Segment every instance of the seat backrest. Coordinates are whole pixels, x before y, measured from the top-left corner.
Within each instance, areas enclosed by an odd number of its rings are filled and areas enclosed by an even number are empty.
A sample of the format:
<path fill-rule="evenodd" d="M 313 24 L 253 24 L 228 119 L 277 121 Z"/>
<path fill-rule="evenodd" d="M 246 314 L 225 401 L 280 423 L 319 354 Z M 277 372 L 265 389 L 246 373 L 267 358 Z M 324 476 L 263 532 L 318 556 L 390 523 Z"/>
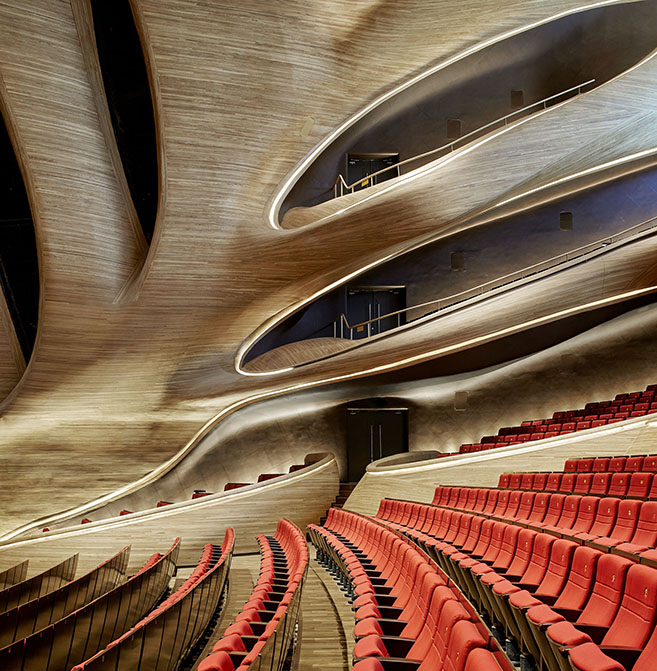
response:
<path fill-rule="evenodd" d="M 506 524 L 504 530 L 501 547 L 496 559 L 492 566 L 495 570 L 502 571 L 507 569 L 510 565 L 515 554 L 518 541 L 519 534 L 521 530 L 519 526 L 511 524 Z"/>
<path fill-rule="evenodd" d="M 654 671 L 655 667 L 655 659 L 657 659 L 657 627 L 655 627 L 650 637 L 637 661 L 633 667 L 633 671 Z M 488 671 L 488 667 L 482 665 L 481 667 L 482 671 Z M 476 671 L 478 667 L 474 666 L 472 671 Z M 495 667 L 490 667 L 492 671 L 496 671 Z M 467 665 L 466 663 L 466 671 L 470 671 Z M 473 651 L 471 654 L 478 651 Z"/>
<path fill-rule="evenodd" d="M 637 649 L 643 647 L 652 632 L 657 604 L 657 569 L 642 565 L 633 565 L 628 571 L 622 600 L 617 614 L 602 642 L 602 646 L 632 648 Z"/>
<path fill-rule="evenodd" d="M 537 494 L 534 500 L 534 503 L 530 514 L 527 519 L 534 522 L 542 522 L 546 514 L 552 494 L 547 492 L 543 492 Z M 518 516 L 519 520 L 520 516 Z"/>
<path fill-rule="evenodd" d="M 510 490 L 501 490 L 498 495 L 497 502 L 493 511 L 491 515 L 502 517 L 506 511 L 512 491 Z"/>
<path fill-rule="evenodd" d="M 545 597 L 558 597 L 566 581 L 569 571 L 575 549 L 580 546 L 576 543 L 563 539 L 559 539 L 552 544 L 550 555 L 545 574 L 535 593 L 538 598 Z"/>
<path fill-rule="evenodd" d="M 628 486 L 629 488 L 630 474 L 623 472 L 617 472 L 612 475 L 608 492 L 609 496 L 623 497 L 627 494 Z"/>
<path fill-rule="evenodd" d="M 615 472 L 624 471 L 627 457 L 616 457 L 610 458 L 609 465 L 609 472 Z"/>
<path fill-rule="evenodd" d="M 520 489 L 525 490 L 529 490 L 533 489 L 534 477 L 534 473 L 523 473 L 520 484 Z"/>
<path fill-rule="evenodd" d="M 638 521 L 634 534 L 631 540 L 632 543 L 653 548 L 657 545 L 657 502 L 652 501 L 642 503 Z"/>
<path fill-rule="evenodd" d="M 489 493 L 485 507 L 482 513 L 490 515 L 496 507 L 500 492 L 505 490 L 499 490 L 495 489 L 489 491 Z"/>
<path fill-rule="evenodd" d="M 642 470 L 652 472 L 657 472 L 657 455 L 650 455 L 645 457 Z"/>
<path fill-rule="evenodd" d="M 633 536 L 638 520 L 642 502 L 634 500 L 622 500 L 619 505 L 616 522 L 613 529 L 609 535 L 613 539 L 625 542 L 629 541 Z"/>
<path fill-rule="evenodd" d="M 568 495 L 564 502 L 562 514 L 558 522 L 559 528 L 567 529 L 571 529 L 577 518 L 580 504 L 582 497 L 578 495 Z"/>
<path fill-rule="evenodd" d="M 536 492 L 523 492 L 521 496 L 520 503 L 516 512 L 513 517 L 513 519 L 527 519 L 531 513 L 534 503 L 536 496 Z"/>
<path fill-rule="evenodd" d="M 642 470 L 645 457 L 640 455 L 636 456 L 628 457 L 625 464 L 625 471 L 629 472 L 633 472 L 637 471 Z"/>
<path fill-rule="evenodd" d="M 429 666 L 426 661 L 419 667 L 423 671 L 435 671 L 435 669 L 441 668 L 445 671 L 463 671 L 469 654 L 475 649 L 484 647 L 486 642 L 474 624 L 469 621 L 459 621 L 452 628 L 448 642 L 446 653 L 441 666 L 435 665 Z"/>
<path fill-rule="evenodd" d="M 549 473 L 542 472 L 540 473 L 534 473 L 533 489 L 537 491 L 543 491 L 546 486 Z"/>
<path fill-rule="evenodd" d="M 578 610 L 584 607 L 592 587 L 599 559 L 603 556 L 602 552 L 586 546 L 578 546 L 574 551 L 570 570 L 564 587 L 555 603 L 555 608 L 564 608 L 572 610 Z"/>
<path fill-rule="evenodd" d="M 577 472 L 577 468 L 578 460 L 576 459 L 569 459 L 565 461 L 563 472 L 566 473 L 573 473 Z"/>
<path fill-rule="evenodd" d="M 580 494 L 589 493 L 591 486 L 593 478 L 593 474 L 589 472 L 585 472 L 583 473 L 578 473 L 573 491 Z"/>
<path fill-rule="evenodd" d="M 520 488 L 521 483 L 522 479 L 522 473 L 511 473 L 509 480 L 509 489 L 515 490 Z"/>
<path fill-rule="evenodd" d="M 507 570 L 507 574 L 514 576 L 522 576 L 525 572 L 530 562 L 536 537 L 539 535 L 536 531 L 529 529 L 521 529 L 519 533 L 514 556 Z"/>
<path fill-rule="evenodd" d="M 563 477 L 563 474 L 557 472 L 548 474 L 545 489 L 546 491 L 555 492 L 559 491 L 562 477 Z"/>
<path fill-rule="evenodd" d="M 421 660 L 439 664 L 445 657 L 449 636 L 454 625 L 461 620 L 469 620 L 468 613 L 456 599 L 441 600 L 440 595 L 435 602 L 432 598 L 426 622 L 420 634 L 407 654 L 407 658 Z"/>
<path fill-rule="evenodd" d="M 550 499 L 547 511 L 543 521 L 547 525 L 556 525 L 563 511 L 564 502 L 566 498 L 566 494 L 553 494 Z"/>
<path fill-rule="evenodd" d="M 522 577 L 520 582 L 532 585 L 539 585 L 545 575 L 550 558 L 552 546 L 556 540 L 556 537 L 548 534 L 539 533 L 535 539 L 530 562 Z"/>
<path fill-rule="evenodd" d="M 592 470 L 594 472 L 607 472 L 609 464 L 610 459 L 606 457 L 600 457 L 595 459 L 594 458 L 594 462 Z"/>
<path fill-rule="evenodd" d="M 654 474 L 643 471 L 633 472 L 630 478 L 630 482 L 627 493 L 627 496 L 641 498 L 646 498 L 650 491 L 654 477 Z"/>
<path fill-rule="evenodd" d="M 476 512 L 481 512 L 484 510 L 489 494 L 489 490 L 485 488 L 481 488 L 478 492 L 477 498 L 473 510 Z"/>
<path fill-rule="evenodd" d="M 507 489 L 509 486 L 509 482 L 511 475 L 510 473 L 504 473 L 499 476 L 498 484 L 498 488 L 503 489 Z"/>
<path fill-rule="evenodd" d="M 577 472 L 591 472 L 593 469 L 593 465 L 595 460 L 592 458 L 581 459 L 577 460 Z"/>
<path fill-rule="evenodd" d="M 582 532 L 587 533 L 589 532 L 594 521 L 600 500 L 598 497 L 591 496 L 581 497 L 577 518 L 570 530 L 574 533 L 578 533 Z"/>
<path fill-rule="evenodd" d="M 630 567 L 636 565 L 631 560 L 612 554 L 605 554 L 599 559 L 592 593 L 575 624 L 609 627 L 614 620 L 622 598 L 627 573 Z"/>
<path fill-rule="evenodd" d="M 605 498 L 600 500 L 595 519 L 589 533 L 595 536 L 604 537 L 608 536 L 615 524 L 620 499 L 616 498 Z"/>
<path fill-rule="evenodd" d="M 611 479 L 612 473 L 608 472 L 596 472 L 593 476 L 590 489 L 590 493 L 602 496 L 606 495 L 608 492 Z"/>
<path fill-rule="evenodd" d="M 577 473 L 566 473 L 562 476 L 559 491 L 568 493 L 573 492 L 577 476 Z"/>
<path fill-rule="evenodd" d="M 513 491 L 509 497 L 509 499 L 506 510 L 504 512 L 504 517 L 509 519 L 513 518 L 516 514 L 519 508 L 522 499 L 523 491 L 518 489 L 517 491 Z"/>

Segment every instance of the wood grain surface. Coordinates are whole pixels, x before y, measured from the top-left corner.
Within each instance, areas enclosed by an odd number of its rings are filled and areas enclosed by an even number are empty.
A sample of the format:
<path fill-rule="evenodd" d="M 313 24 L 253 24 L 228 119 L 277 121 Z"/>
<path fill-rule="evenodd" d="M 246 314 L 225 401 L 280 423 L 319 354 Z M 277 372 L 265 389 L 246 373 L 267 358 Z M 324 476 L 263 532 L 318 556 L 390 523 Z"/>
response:
<path fill-rule="evenodd" d="M 267 218 L 271 202 L 294 169 L 324 138 L 367 104 L 422 71 L 478 45 L 558 14 L 587 6 L 580 0 L 512 0 L 506 3 L 403 0 L 394 3 L 345 0 L 206 2 L 195 0 L 132 0 L 150 75 L 158 137 L 160 194 L 156 231 L 148 253 L 136 224 L 107 120 L 86 6 L 81 0 L 7 0 L 0 5 L 0 98 L 14 122 L 10 133 L 24 176 L 35 223 L 39 258 L 41 299 L 36 348 L 23 378 L 1 406 L 0 456 L 3 479 L 14 486 L 0 488 L 0 531 L 8 531 L 28 521 L 103 497 L 144 478 L 133 490 L 167 472 L 154 470 L 195 444 L 194 435 L 237 408 L 271 396 L 371 372 L 379 366 L 401 366 L 406 353 L 425 355 L 435 348 L 436 332 L 391 346 L 384 343 L 295 371 L 267 377 L 242 376 L 234 368 L 239 346 L 273 315 L 295 306 L 342 277 L 403 248 L 420 237 L 455 228 L 524 191 L 569 175 L 582 164 L 596 165 L 624 152 L 650 149 L 657 143 L 650 113 L 654 107 L 654 62 L 649 62 L 583 98 L 555 108 L 414 181 L 330 220 L 291 230 L 274 229 Z M 531 318 L 537 293 L 513 301 L 514 319 Z M 632 267 L 622 264 L 606 279 L 618 286 L 635 286 Z M 554 310 L 567 307 L 571 298 L 551 285 L 544 292 Z M 472 316 L 470 334 L 486 336 L 490 312 Z M 604 295 L 599 272 L 587 278 L 592 294 Z M 261 453 L 278 446 L 255 444 L 248 458 L 256 465 Z M 163 527 L 152 536 L 170 542 L 171 529 Z M 489 309 L 504 312 L 508 305 L 499 301 Z M 631 123 L 642 131 L 623 135 Z M 216 462 L 222 464 L 222 448 L 217 445 Z"/>

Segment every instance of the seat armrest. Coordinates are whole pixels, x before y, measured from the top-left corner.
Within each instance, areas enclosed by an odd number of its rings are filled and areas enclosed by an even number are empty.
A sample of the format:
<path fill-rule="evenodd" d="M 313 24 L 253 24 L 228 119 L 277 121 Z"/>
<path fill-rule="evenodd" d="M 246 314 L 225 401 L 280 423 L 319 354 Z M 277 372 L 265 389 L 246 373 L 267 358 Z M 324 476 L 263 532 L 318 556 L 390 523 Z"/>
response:
<path fill-rule="evenodd" d="M 405 658 L 415 642 L 415 639 L 404 638 L 397 636 L 383 636 L 381 639 L 384 644 L 386 649 L 391 657 Z"/>
<path fill-rule="evenodd" d="M 622 648 L 602 647 L 601 649 L 604 653 L 618 662 L 626 669 L 632 669 L 642 651 L 641 649 L 627 648 Z"/>
<path fill-rule="evenodd" d="M 606 627 L 587 625 L 582 625 L 575 623 L 576 628 L 582 631 L 591 637 L 591 638 L 597 645 L 601 645 L 600 644 L 609 629 Z"/>
<path fill-rule="evenodd" d="M 412 660 L 393 658 L 376 658 L 382 665 L 385 671 L 416 671 L 420 665 L 420 662 Z"/>
<path fill-rule="evenodd" d="M 581 613 L 583 609 L 575 609 L 557 608 L 552 605 L 552 609 L 559 614 L 566 618 L 569 622 L 574 623 Z"/>
<path fill-rule="evenodd" d="M 398 619 L 404 609 L 399 607 L 389 606 L 379 606 L 378 609 L 380 613 L 384 619 Z"/>
<path fill-rule="evenodd" d="M 406 621 L 388 618 L 378 619 L 377 621 L 385 637 L 399 637 L 401 633 L 408 623 Z"/>

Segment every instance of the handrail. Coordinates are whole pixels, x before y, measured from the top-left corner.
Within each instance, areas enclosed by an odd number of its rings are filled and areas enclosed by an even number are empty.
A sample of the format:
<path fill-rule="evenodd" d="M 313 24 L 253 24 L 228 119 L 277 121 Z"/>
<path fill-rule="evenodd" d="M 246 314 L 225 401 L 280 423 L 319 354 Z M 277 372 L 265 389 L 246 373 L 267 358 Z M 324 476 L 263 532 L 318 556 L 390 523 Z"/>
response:
<path fill-rule="evenodd" d="M 347 326 L 352 336 L 354 329 L 361 328 L 384 319 L 400 315 L 412 310 L 432 305 L 439 304 L 436 312 L 474 296 L 479 296 L 489 291 L 546 270 L 552 269 L 561 264 L 576 259 L 632 236 L 634 234 L 646 231 L 657 227 L 657 224 L 649 225 L 653 222 L 657 222 L 657 215 L 617 233 L 579 247 L 562 254 L 550 258 L 497 278 L 450 296 L 421 303 L 379 316 L 353 325 L 349 324 L 346 314 L 342 313 L 334 323 L 337 337 L 337 324 Z"/>
<path fill-rule="evenodd" d="M 548 102 L 577 90 L 577 95 L 581 94 L 584 87 L 593 83 L 596 79 L 592 79 L 550 96 L 512 112 L 472 131 L 444 145 L 396 163 L 357 180 L 354 184 L 348 185 L 340 173 L 334 184 L 334 197 L 338 197 L 338 185 L 340 191 L 339 196 L 344 195 L 345 190 L 351 193 L 356 186 L 392 169 L 397 169 L 401 166 L 443 151 L 454 151 L 458 144 L 479 134 L 500 123 L 506 126 L 511 118 L 538 106 L 542 105 L 545 110 Z"/>

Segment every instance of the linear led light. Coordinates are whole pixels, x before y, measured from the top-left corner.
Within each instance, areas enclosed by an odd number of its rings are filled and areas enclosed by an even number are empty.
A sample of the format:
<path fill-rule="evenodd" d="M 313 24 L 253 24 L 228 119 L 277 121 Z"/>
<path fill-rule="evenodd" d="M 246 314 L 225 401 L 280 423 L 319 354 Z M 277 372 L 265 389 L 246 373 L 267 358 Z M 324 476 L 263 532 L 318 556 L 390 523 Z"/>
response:
<path fill-rule="evenodd" d="M 269 208 L 268 217 L 270 226 L 275 229 L 281 230 L 278 220 L 278 215 L 282 202 L 298 179 L 325 148 L 347 129 L 360 119 L 382 103 L 425 78 L 474 53 L 494 44 L 532 29 L 570 15 L 596 8 L 615 4 L 619 4 L 619 0 L 602 0 L 566 10 L 523 26 L 508 31 L 477 44 L 429 68 L 377 98 L 349 118 L 321 141 L 298 165 L 283 183 L 275 195 Z"/>

